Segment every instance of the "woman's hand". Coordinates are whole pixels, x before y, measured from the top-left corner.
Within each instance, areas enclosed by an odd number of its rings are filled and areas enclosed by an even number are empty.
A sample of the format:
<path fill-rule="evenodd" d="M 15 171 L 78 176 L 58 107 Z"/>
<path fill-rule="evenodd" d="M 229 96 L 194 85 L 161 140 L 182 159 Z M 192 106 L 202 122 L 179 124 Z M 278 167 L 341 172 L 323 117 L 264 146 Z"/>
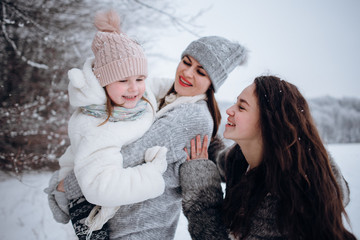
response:
<path fill-rule="evenodd" d="M 186 147 L 184 149 L 187 155 L 187 161 L 198 159 L 208 159 L 208 153 L 207 149 L 208 143 L 208 137 L 206 134 L 204 137 L 202 147 L 201 144 L 201 139 L 200 135 L 197 135 L 196 138 L 191 140 L 191 155 L 190 157 Z"/>
<path fill-rule="evenodd" d="M 65 192 L 64 185 L 64 180 L 61 180 L 58 185 L 56 189 L 58 190 L 56 191 Z"/>

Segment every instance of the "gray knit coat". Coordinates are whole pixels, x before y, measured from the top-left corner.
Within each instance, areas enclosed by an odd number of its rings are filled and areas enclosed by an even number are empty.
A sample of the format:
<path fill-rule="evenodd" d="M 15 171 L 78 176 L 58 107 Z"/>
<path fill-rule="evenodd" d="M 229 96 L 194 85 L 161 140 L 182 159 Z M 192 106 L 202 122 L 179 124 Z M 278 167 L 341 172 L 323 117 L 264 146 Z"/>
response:
<path fill-rule="evenodd" d="M 223 194 L 221 184 L 221 179 L 224 173 L 225 153 L 229 150 L 226 149 L 217 157 L 216 164 L 212 161 L 205 159 L 188 161 L 183 164 L 180 169 L 180 175 L 183 197 L 183 211 L 189 222 L 188 229 L 193 240 L 215 240 L 234 239 L 223 224 L 221 214 L 221 208 L 223 200 Z M 251 219 L 249 236 L 245 240 L 276 239 L 276 240 L 287 239 L 280 233 L 276 222 L 277 216 L 277 205 L 279 202 L 277 198 L 269 193 L 263 200 Z M 343 200 L 345 207 L 349 202 L 349 188 L 338 167 L 335 162 L 331 159 L 331 163 L 332 169 L 340 187 Z"/>
<path fill-rule="evenodd" d="M 121 151 L 124 159 L 124 167 L 130 167 L 138 165 L 144 162 L 144 154 L 146 149 L 157 145 L 168 147 L 167 157 L 168 167 L 163 176 L 164 176 L 166 186 L 164 194 L 156 198 L 132 205 L 121 206 L 115 216 L 109 220 L 110 234 L 110 239 L 143 240 L 173 240 L 181 209 L 181 190 L 179 178 L 179 170 L 180 166 L 186 159 L 186 154 L 183 147 L 190 149 L 190 140 L 194 138 L 198 134 L 211 136 L 213 128 L 213 121 L 205 101 L 201 100 L 195 103 L 182 104 L 167 112 L 157 119 L 143 137 L 135 142 L 123 147 Z M 81 196 L 82 194 L 75 177 L 73 173 L 65 178 L 64 184 L 66 195 L 68 199 L 73 199 Z"/>

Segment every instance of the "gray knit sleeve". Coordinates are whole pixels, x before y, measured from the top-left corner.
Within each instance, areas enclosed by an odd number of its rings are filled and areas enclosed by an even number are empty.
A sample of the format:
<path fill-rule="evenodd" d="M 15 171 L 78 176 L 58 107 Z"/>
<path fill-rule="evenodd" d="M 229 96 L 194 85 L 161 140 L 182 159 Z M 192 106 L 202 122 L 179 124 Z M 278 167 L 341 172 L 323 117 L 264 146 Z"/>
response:
<path fill-rule="evenodd" d="M 201 159 L 203 160 L 193 160 L 183 163 L 180 169 L 180 179 L 183 197 L 182 204 L 184 214 L 188 220 L 188 229 L 192 239 L 202 240 L 228 239 L 228 233 L 222 221 L 221 212 L 222 210 L 223 194 L 220 182 L 221 182 L 219 173 L 215 164 L 209 160 Z"/>
<path fill-rule="evenodd" d="M 60 193 L 56 190 L 58 183 L 58 179 L 59 171 L 55 171 L 51 178 L 49 182 L 49 186 L 45 189 L 44 188 L 44 192 L 48 194 L 48 202 L 49 206 L 54 218 L 57 222 L 65 224 L 69 222 L 70 218 L 68 211 L 66 211 L 60 206 L 63 205 L 63 206 L 67 204 L 58 204 L 60 203 L 56 200 L 58 200 L 56 196 L 56 195 Z"/>
<path fill-rule="evenodd" d="M 65 193 L 66 198 L 70 200 L 73 199 L 83 196 L 83 194 L 76 178 L 74 171 L 72 171 L 65 177 L 64 181 L 64 185 Z"/>

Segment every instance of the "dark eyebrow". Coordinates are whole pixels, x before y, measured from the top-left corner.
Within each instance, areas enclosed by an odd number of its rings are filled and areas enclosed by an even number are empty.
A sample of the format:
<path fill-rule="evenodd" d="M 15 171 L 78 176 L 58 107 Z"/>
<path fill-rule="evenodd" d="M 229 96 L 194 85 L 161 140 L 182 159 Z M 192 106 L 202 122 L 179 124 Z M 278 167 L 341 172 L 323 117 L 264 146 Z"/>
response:
<path fill-rule="evenodd" d="M 188 55 L 184 56 L 187 58 L 190 63 L 192 63 L 192 62 Z M 205 69 L 200 65 L 196 66 L 202 69 Z"/>
<path fill-rule="evenodd" d="M 244 99 L 238 97 L 238 101 L 241 103 L 247 104 L 249 106 L 251 105 Z"/>

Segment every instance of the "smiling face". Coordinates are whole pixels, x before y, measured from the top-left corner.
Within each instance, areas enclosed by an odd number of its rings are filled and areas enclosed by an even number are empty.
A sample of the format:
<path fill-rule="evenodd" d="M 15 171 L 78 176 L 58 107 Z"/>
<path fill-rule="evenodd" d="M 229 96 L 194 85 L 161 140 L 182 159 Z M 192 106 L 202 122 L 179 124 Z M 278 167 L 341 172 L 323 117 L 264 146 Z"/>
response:
<path fill-rule="evenodd" d="M 255 88 L 255 84 L 253 83 L 242 91 L 238 97 L 236 103 L 225 111 L 228 115 L 228 121 L 224 133 L 225 138 L 233 140 L 239 144 L 240 146 L 245 143 L 258 142 L 262 141 L 261 135 L 260 122 L 260 115 L 257 97 L 255 96 L 254 92 Z"/>
<path fill-rule="evenodd" d="M 184 56 L 182 60 L 179 64 L 176 73 L 175 84 L 174 82 L 175 91 L 181 96 L 195 96 L 200 94 L 204 94 L 209 88 L 211 85 L 211 81 L 205 70 L 203 68 L 195 59 L 190 56 Z"/>
<path fill-rule="evenodd" d="M 142 97 L 145 91 L 145 76 L 138 75 L 140 76 L 132 76 L 112 83 L 106 86 L 107 93 L 112 101 L 116 104 L 126 108 L 134 108 L 138 102 Z"/>

